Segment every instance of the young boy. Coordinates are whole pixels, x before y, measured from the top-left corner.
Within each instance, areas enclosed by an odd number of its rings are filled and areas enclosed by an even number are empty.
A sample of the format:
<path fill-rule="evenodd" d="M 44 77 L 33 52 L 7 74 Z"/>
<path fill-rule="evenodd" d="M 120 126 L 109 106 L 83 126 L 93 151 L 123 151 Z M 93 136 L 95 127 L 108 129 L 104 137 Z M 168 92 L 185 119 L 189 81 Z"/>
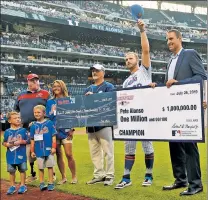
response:
<path fill-rule="evenodd" d="M 52 121 L 45 119 L 46 110 L 45 106 L 41 105 L 38 105 L 33 108 L 34 113 L 34 117 L 35 117 L 37 121 L 33 123 L 33 124 L 30 129 L 31 145 L 31 156 L 33 157 L 37 157 L 39 171 L 40 189 L 42 191 L 48 189 L 48 191 L 50 191 L 54 190 L 53 175 L 53 168 L 55 164 L 54 155 L 56 151 L 56 130 L 54 126 Z M 44 168 L 48 168 L 49 180 L 48 186 L 45 185 L 44 180 Z"/>
<path fill-rule="evenodd" d="M 11 185 L 7 192 L 7 195 L 11 195 L 15 193 L 16 192 L 15 181 L 15 177 L 16 167 L 20 173 L 21 184 L 19 190 L 18 189 L 18 194 L 22 194 L 26 192 L 27 191 L 27 187 L 25 186 L 25 182 L 27 167 L 26 147 L 27 139 L 27 130 L 21 127 L 21 123 L 20 114 L 17 112 L 11 112 L 7 114 L 8 121 L 10 124 L 10 128 L 5 131 L 4 135 L 3 144 L 7 149 L 6 157 L 7 161 L 7 171 L 9 172 L 10 176 L 10 183 Z"/>

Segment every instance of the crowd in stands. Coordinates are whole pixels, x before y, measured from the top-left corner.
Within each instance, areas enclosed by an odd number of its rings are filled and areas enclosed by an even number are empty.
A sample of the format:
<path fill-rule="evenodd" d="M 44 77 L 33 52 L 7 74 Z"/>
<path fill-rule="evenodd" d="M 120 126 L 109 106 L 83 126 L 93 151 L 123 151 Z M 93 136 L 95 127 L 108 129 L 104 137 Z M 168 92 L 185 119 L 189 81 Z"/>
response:
<path fill-rule="evenodd" d="M 76 4 L 77 6 L 83 10 L 91 11 L 96 13 L 100 13 L 108 15 L 112 13 L 117 13 L 124 18 L 126 18 L 131 20 L 132 19 L 131 15 L 130 10 L 127 10 L 126 7 L 124 7 L 120 5 L 118 7 L 118 5 L 106 2 L 102 3 L 104 2 L 88 1 L 73 1 L 69 2 L 65 1 L 48 1 L 48 3 L 52 3 L 58 5 L 62 5 L 66 7 L 70 7 L 72 3 Z"/>
<path fill-rule="evenodd" d="M 15 76 L 15 71 L 12 65 L 4 65 L 0 64 L 0 69 L 1 67 L 0 72 L 1 74 L 0 75 L 3 76 Z"/>
<path fill-rule="evenodd" d="M 74 21 L 78 20 L 80 22 L 88 22 L 96 24 L 102 24 L 118 28 L 129 31 L 129 30 L 138 32 L 138 29 L 135 22 L 121 19 L 114 17 L 107 17 L 102 15 L 96 16 L 92 13 L 85 12 L 81 12 L 80 9 L 74 10 L 73 6 L 69 7 L 71 3 L 63 1 L 58 2 L 54 1 L 52 2 L 58 4 L 55 9 L 53 9 L 47 4 L 31 1 L 26 1 L 10 2 L 2 1 L 1 7 L 8 8 L 17 10 L 21 10 L 27 12 L 32 12 L 37 14 L 41 14 L 57 18 L 66 19 L 73 19 Z M 147 24 L 147 32 L 153 34 L 160 35 L 164 36 L 166 32 L 162 29 L 167 29 L 172 27 L 163 26 L 165 25 L 161 23 L 161 18 L 158 23 L 152 24 L 151 23 Z M 186 28 L 184 31 L 184 37 L 190 38 L 205 39 L 207 38 L 207 31 L 203 31 L 197 30 L 198 31 L 196 34 L 195 30 L 191 30 Z M 110 7 L 113 9 L 114 4 L 110 4 L 102 3 L 97 3 L 93 1 L 90 1 L 81 3 L 86 6 L 84 8 L 98 9 L 105 10 Z M 121 6 L 119 12 L 123 13 L 124 11 Z M 58 5 L 65 5 L 63 7 L 58 7 Z M 152 28 L 152 25 L 156 26 L 158 28 Z M 111 13 L 110 9 L 108 13 Z M 168 21 L 168 19 L 165 20 Z M 185 13 L 184 16 L 185 18 Z"/>
<path fill-rule="evenodd" d="M 69 1 L 71 2 L 63 1 L 55 1 L 51 0 L 53 1 L 47 1 L 47 3 L 52 3 L 57 5 L 58 6 L 63 6 L 69 8 L 73 6 L 73 4 L 77 5 L 78 8 L 96 13 L 101 13 L 109 16 L 110 15 L 114 14 L 114 16 L 118 15 L 119 17 L 124 18 L 131 20 L 132 20 L 131 12 L 129 8 L 130 7 L 109 3 L 110 2 L 94 1 Z M 185 13 L 167 10 L 162 10 L 172 19 L 164 18 L 164 16 L 157 10 L 144 8 L 144 12 L 145 14 L 144 18 L 149 20 L 150 22 L 155 23 L 170 24 L 174 24 L 178 23 L 181 24 L 186 23 L 183 25 L 194 27 L 194 26 L 199 27 L 197 26 L 202 27 L 202 26 L 206 27 L 206 24 L 201 21 L 192 13 Z"/>
<path fill-rule="evenodd" d="M 28 63 L 42 64 L 49 65 L 60 65 L 65 67 L 68 66 L 77 66 L 89 68 L 90 67 L 94 64 L 98 62 L 95 61 L 81 60 L 76 61 L 78 62 L 72 61 L 68 58 L 64 57 L 60 60 L 59 61 L 57 57 L 51 57 L 42 55 L 40 59 L 40 57 L 36 57 L 36 55 L 30 56 L 26 55 L 28 54 L 10 53 L 1 53 L 1 61 L 15 62 Z M 125 69 L 125 67 L 124 65 L 120 65 L 114 62 L 115 63 L 101 63 L 105 66 L 104 67 L 112 69 Z M 59 58 L 60 59 L 60 55 Z"/>
<path fill-rule="evenodd" d="M 171 16 L 171 18 L 173 22 L 184 26 L 195 27 L 205 27 L 205 23 L 201 20 L 196 17 L 193 13 L 187 13 L 185 14 L 181 12 L 175 11 L 165 10 L 164 13 L 166 13 L 170 18 Z"/>
<path fill-rule="evenodd" d="M 46 49 L 61 51 L 75 52 L 84 53 L 95 54 L 106 55 L 123 57 L 125 53 L 126 52 L 130 50 L 128 48 L 120 47 L 109 46 L 100 44 L 96 44 L 92 43 L 88 44 L 79 43 L 78 41 L 67 41 L 54 39 L 50 39 L 50 37 L 36 37 L 28 35 L 17 34 L 11 33 L 2 33 L 1 38 L 1 44 L 6 45 L 16 46 L 27 47 L 35 48 Z"/>
<path fill-rule="evenodd" d="M 55 9 L 53 9 L 49 6 L 47 4 L 45 5 L 41 3 L 33 1 L 22 1 L 14 2 L 16 1 L 11 2 L 3 1 L 2 2 L 1 6 L 4 8 L 19 10 L 27 12 L 32 12 L 36 14 L 41 14 L 52 17 L 64 19 L 69 19 L 78 20 L 83 22 L 98 23 L 105 24 L 111 26 L 117 27 L 118 28 L 122 28 L 126 30 L 135 26 L 135 24 L 128 23 L 124 24 L 119 22 L 114 22 L 114 20 L 108 19 L 108 20 L 104 17 L 104 16 L 97 17 L 93 16 L 92 18 L 92 13 L 86 13 L 73 10 L 75 9 L 69 8 L 58 7 Z M 110 20 L 110 24 L 109 21 Z"/>
<path fill-rule="evenodd" d="M 15 82 L 9 82 L 6 84 L 7 86 L 6 90 L 7 94 L 11 95 L 12 96 L 16 96 L 22 91 L 26 89 L 27 89 L 27 83 L 25 82 L 17 82 L 13 81 Z"/>
<path fill-rule="evenodd" d="M 76 52 L 80 53 L 95 54 L 111 56 L 124 57 L 125 53 L 129 51 L 133 51 L 135 52 L 138 50 L 122 47 L 110 46 L 101 44 L 97 44 L 91 43 L 87 44 L 81 43 L 77 41 L 67 41 L 63 40 L 53 39 L 47 36 L 43 37 L 36 37 L 28 35 L 17 34 L 13 33 L 2 33 L 0 40 L 2 45 L 7 45 L 16 46 L 27 47 L 52 50 L 59 51 Z M 63 57 L 63 59 L 51 58 L 47 58 L 44 56 L 40 58 L 28 56 L 29 55 L 18 54 L 14 55 L 2 54 L 2 60 L 16 60 L 20 62 L 23 61 L 42 63 L 47 63 L 49 64 L 54 63 L 60 65 L 74 65 L 87 66 L 92 64 L 90 63 L 83 62 L 76 63 L 78 62 L 72 62 L 68 59 Z M 154 60 L 166 61 L 167 62 L 170 55 L 169 51 L 156 49 L 151 49 L 151 59 Z M 124 68 L 123 66 L 119 66 L 115 65 L 111 66 L 111 64 L 107 64 L 106 67 L 109 68 Z M 201 54 L 204 63 L 206 61 L 206 55 Z"/>
<path fill-rule="evenodd" d="M 98 63 L 97 61 L 79 60 L 76 61 L 78 62 L 73 61 L 73 62 L 69 60 L 65 57 L 62 58 L 62 61 L 56 59 L 58 59 L 57 57 L 53 57 L 41 56 L 41 58 L 37 58 L 34 56 L 32 56 L 34 58 L 31 60 L 30 56 L 26 55 L 27 54 L 9 53 L 11 54 L 5 53 L 1 53 L 1 60 L 3 61 L 14 62 L 18 62 L 26 64 L 27 63 L 41 64 L 50 65 L 57 65 L 65 67 L 72 66 L 81 67 L 85 67 L 89 69 L 92 66 L 97 63 Z M 99 62 L 100 63 L 107 69 L 118 69 L 122 70 L 126 69 L 126 66 L 124 64 L 122 65 L 116 62 L 108 62 L 103 63 L 104 61 L 103 62 Z M 152 63 L 152 71 L 155 72 L 164 72 L 167 70 L 164 68 L 158 68 L 156 65 L 156 63 Z M 158 54 L 161 55 L 163 54 Z"/>
<path fill-rule="evenodd" d="M 207 31 L 205 30 L 195 30 L 188 27 L 182 27 L 172 26 L 168 27 L 161 24 L 148 24 L 147 33 L 153 34 L 154 35 L 158 35 L 166 37 L 166 31 L 170 29 L 175 29 L 179 30 L 182 34 L 183 38 L 194 39 L 206 39 L 207 37 Z"/>
<path fill-rule="evenodd" d="M 1 104 L 1 111 L 2 115 L 4 113 L 8 113 L 8 112 L 13 110 L 16 98 L 17 97 L 11 96 L 2 96 L 2 94 L 0 98 Z"/>

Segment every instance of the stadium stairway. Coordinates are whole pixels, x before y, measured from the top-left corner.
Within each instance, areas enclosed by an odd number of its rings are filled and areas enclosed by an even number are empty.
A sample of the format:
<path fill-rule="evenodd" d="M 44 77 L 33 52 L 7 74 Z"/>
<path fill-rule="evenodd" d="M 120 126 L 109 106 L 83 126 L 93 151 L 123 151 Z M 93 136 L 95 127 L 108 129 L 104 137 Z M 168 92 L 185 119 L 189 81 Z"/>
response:
<path fill-rule="evenodd" d="M 204 23 L 207 24 L 207 22 L 202 19 L 199 15 L 194 14 L 194 16 Z"/>
<path fill-rule="evenodd" d="M 174 20 L 161 10 L 160 9 L 160 13 L 171 22 L 174 24 L 176 24 L 175 20 Z"/>

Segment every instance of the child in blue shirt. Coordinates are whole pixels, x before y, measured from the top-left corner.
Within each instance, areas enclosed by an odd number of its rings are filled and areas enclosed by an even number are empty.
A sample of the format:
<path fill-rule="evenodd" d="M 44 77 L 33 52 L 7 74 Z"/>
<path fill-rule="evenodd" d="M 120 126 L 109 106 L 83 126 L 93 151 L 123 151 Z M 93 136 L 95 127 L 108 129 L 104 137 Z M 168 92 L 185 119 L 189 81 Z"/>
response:
<path fill-rule="evenodd" d="M 27 191 L 27 187 L 25 186 L 25 182 L 27 167 L 26 147 L 27 139 L 27 130 L 21 127 L 21 121 L 20 114 L 17 112 L 10 112 L 7 117 L 10 124 L 10 128 L 5 131 L 4 135 L 3 144 L 7 149 L 6 157 L 7 163 L 7 170 L 10 174 L 10 183 L 11 185 L 7 192 L 7 195 L 11 195 L 15 193 L 16 192 L 15 181 L 15 177 L 16 167 L 20 173 L 21 184 L 19 190 L 18 189 L 18 194 L 22 194 L 26 192 Z"/>
<path fill-rule="evenodd" d="M 53 175 L 53 168 L 55 164 L 54 155 L 56 151 L 56 130 L 52 121 L 45 119 L 46 110 L 45 106 L 41 105 L 38 105 L 34 107 L 34 117 L 35 117 L 37 121 L 33 123 L 30 129 L 31 147 L 31 156 L 33 157 L 37 157 L 39 171 L 40 189 L 42 191 L 48 189 L 48 191 L 50 191 L 54 190 Z M 49 180 L 48 186 L 47 187 L 44 183 L 44 168 L 48 168 Z"/>

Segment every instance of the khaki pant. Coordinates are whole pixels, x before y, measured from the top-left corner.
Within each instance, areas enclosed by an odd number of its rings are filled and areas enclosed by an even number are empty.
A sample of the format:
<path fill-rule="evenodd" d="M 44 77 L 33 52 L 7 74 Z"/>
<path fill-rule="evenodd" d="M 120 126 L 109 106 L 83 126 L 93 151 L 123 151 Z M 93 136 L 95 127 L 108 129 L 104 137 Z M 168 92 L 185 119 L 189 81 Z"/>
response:
<path fill-rule="evenodd" d="M 114 143 L 112 139 L 112 128 L 110 127 L 106 127 L 95 133 L 88 133 L 88 138 L 90 153 L 91 157 L 94 167 L 94 177 L 97 178 L 104 178 L 102 177 L 110 178 L 114 178 Z M 106 166 L 104 170 L 104 160 L 106 157 Z"/>

